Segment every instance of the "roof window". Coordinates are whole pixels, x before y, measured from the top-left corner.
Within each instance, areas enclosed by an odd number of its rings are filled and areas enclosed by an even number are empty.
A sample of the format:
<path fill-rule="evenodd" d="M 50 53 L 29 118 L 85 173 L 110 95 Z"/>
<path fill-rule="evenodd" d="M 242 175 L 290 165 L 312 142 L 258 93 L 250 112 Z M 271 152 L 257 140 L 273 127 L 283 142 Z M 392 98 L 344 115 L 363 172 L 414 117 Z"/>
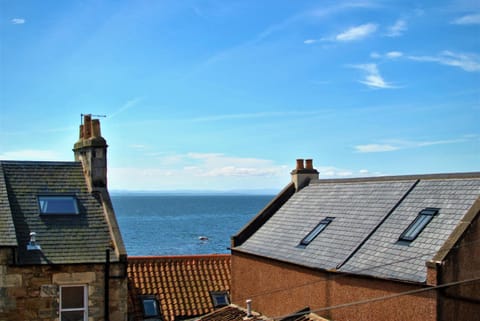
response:
<path fill-rule="evenodd" d="M 71 195 L 45 195 L 41 196 L 38 196 L 38 202 L 41 214 L 79 214 L 78 206 L 76 197 Z"/>
<path fill-rule="evenodd" d="M 399 240 L 406 241 L 410 242 L 416 239 L 417 237 L 426 226 L 438 212 L 440 210 L 437 208 L 427 208 L 419 212 L 419 213 L 415 219 L 400 236 Z"/>
<path fill-rule="evenodd" d="M 214 307 L 215 308 L 217 308 L 229 305 L 229 297 L 227 292 L 225 291 L 221 291 L 215 292 L 213 291 L 209 293 L 211 295 Z"/>
<path fill-rule="evenodd" d="M 158 301 L 156 300 L 155 296 L 143 296 L 141 297 L 143 312 L 143 316 L 145 319 L 152 320 L 161 320 L 160 309 Z"/>
<path fill-rule="evenodd" d="M 301 240 L 300 245 L 306 246 L 307 245 L 311 243 L 327 226 L 329 224 L 333 221 L 334 217 L 327 217 L 321 221 L 320 222 L 314 229 Z"/>

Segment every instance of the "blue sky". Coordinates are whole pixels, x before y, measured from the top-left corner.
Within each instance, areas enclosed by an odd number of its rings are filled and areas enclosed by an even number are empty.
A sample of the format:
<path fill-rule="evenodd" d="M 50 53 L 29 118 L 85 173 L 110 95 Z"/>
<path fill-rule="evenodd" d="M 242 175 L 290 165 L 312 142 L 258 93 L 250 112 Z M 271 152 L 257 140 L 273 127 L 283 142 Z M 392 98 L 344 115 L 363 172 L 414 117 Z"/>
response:
<path fill-rule="evenodd" d="M 108 115 L 101 119 L 103 136 L 108 140 L 109 189 L 150 190 L 184 190 L 279 189 L 289 182 L 296 158 L 313 158 L 315 166 L 324 178 L 427 173 L 478 171 L 480 162 L 480 2 L 476 1 L 187 1 L 0 1 L 0 159 L 43 160 L 73 160 L 72 147 L 78 136 L 81 113 Z"/>

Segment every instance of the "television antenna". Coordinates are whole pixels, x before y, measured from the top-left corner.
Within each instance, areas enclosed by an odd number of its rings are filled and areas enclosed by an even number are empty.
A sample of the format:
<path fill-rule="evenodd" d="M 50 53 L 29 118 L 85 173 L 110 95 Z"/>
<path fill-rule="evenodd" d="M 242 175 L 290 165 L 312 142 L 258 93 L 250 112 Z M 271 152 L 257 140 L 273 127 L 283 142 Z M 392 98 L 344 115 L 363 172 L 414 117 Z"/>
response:
<path fill-rule="evenodd" d="M 93 117 L 100 117 L 105 118 L 108 116 L 106 115 L 99 115 L 85 114 L 81 113 L 80 115 L 81 119 L 81 123 L 83 126 L 83 116 L 88 115 L 92 116 Z"/>

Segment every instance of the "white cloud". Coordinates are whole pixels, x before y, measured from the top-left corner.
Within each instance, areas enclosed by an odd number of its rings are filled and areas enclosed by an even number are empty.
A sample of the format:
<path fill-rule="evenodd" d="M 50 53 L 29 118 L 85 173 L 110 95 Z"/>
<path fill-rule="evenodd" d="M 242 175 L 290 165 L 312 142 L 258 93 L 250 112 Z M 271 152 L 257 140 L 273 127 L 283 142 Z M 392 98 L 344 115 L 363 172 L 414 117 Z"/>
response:
<path fill-rule="evenodd" d="M 417 141 L 397 140 L 393 140 L 389 142 L 382 144 L 372 144 L 358 145 L 354 147 L 357 152 L 363 153 L 386 152 L 394 151 L 403 149 L 407 149 L 424 147 L 436 145 L 452 144 L 461 143 L 474 140 L 478 137 L 474 135 L 470 137 L 466 136 L 462 138 L 441 140 L 429 141 Z"/>
<path fill-rule="evenodd" d="M 23 18 L 15 18 L 11 20 L 11 23 L 16 25 L 21 24 L 23 24 L 27 21 Z"/>
<path fill-rule="evenodd" d="M 386 53 L 386 57 L 391 59 L 398 58 L 403 56 L 403 53 L 398 51 L 393 51 Z"/>
<path fill-rule="evenodd" d="M 462 54 L 456 53 L 449 51 L 444 51 L 436 56 L 409 56 L 408 58 L 415 61 L 428 62 L 435 62 L 441 64 L 460 68 L 468 72 L 473 72 L 480 71 L 480 59 L 477 55 L 471 54 Z"/>
<path fill-rule="evenodd" d="M 391 51 L 382 55 L 382 54 L 376 52 L 372 52 L 370 55 L 371 58 L 376 59 L 380 59 L 384 58 L 391 59 L 399 58 L 403 56 L 403 53 L 399 51 Z"/>
<path fill-rule="evenodd" d="M 250 189 L 280 187 L 288 180 L 289 169 L 285 166 L 276 164 L 271 160 L 252 158 L 228 156 L 221 153 L 192 153 L 182 154 L 170 154 L 157 158 L 157 166 L 145 168 L 130 167 L 116 168 L 109 168 L 109 180 L 111 189 L 150 190 L 196 189 L 214 190 L 237 189 Z"/>
<path fill-rule="evenodd" d="M 389 144 L 367 144 L 365 145 L 359 145 L 355 146 L 355 149 L 359 152 L 363 153 L 382 152 L 394 151 L 399 149 L 400 148 Z"/>
<path fill-rule="evenodd" d="M 26 149 L 24 150 L 10 151 L 0 154 L 0 159 L 7 160 L 15 160 L 36 161 L 56 161 L 60 159 L 60 155 L 56 152 L 51 150 L 40 150 Z"/>
<path fill-rule="evenodd" d="M 349 29 L 342 33 L 339 34 L 334 38 L 338 41 L 352 41 L 361 39 L 366 37 L 373 33 L 377 30 L 377 25 L 372 23 L 368 23 L 366 24 L 360 25 Z"/>
<path fill-rule="evenodd" d="M 318 42 L 318 40 L 312 39 L 308 39 L 304 41 L 304 44 L 313 44 L 317 42 Z"/>
<path fill-rule="evenodd" d="M 456 19 L 451 22 L 453 24 L 463 25 L 480 24 L 480 13 L 476 13 L 478 14 L 473 14 L 465 15 Z"/>
<path fill-rule="evenodd" d="M 395 88 L 395 87 L 385 81 L 380 74 L 378 68 L 376 64 L 361 64 L 357 65 L 351 65 L 350 67 L 365 71 L 366 73 L 365 78 L 359 82 L 363 84 L 364 84 L 372 88 L 379 88 L 384 89 L 391 88 Z"/>
<path fill-rule="evenodd" d="M 385 34 L 389 37 L 397 37 L 402 35 L 404 31 L 408 30 L 407 29 L 407 25 L 406 21 L 402 19 L 398 19 L 392 26 L 388 27 L 387 34 Z"/>

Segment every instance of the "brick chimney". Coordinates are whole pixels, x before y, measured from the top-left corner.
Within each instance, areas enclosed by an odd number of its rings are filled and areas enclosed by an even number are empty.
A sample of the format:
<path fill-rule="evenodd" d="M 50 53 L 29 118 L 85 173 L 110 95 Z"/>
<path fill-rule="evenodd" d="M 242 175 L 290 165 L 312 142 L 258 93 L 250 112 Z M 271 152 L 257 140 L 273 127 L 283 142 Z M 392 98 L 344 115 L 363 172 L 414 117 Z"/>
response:
<path fill-rule="evenodd" d="M 319 180 L 319 172 L 313 168 L 313 159 L 296 159 L 296 168 L 291 172 L 292 180 L 295 186 L 297 192 L 309 184 L 311 180 Z"/>
<path fill-rule="evenodd" d="M 79 161 L 82 163 L 83 169 L 90 191 L 106 189 L 107 185 L 107 148 L 108 146 L 105 139 L 101 136 L 100 123 L 99 119 L 92 119 L 92 117 L 89 113 L 88 115 L 84 115 L 83 122 L 80 126 L 79 140 L 74 145 L 73 152 L 74 150 L 75 161 Z"/>

